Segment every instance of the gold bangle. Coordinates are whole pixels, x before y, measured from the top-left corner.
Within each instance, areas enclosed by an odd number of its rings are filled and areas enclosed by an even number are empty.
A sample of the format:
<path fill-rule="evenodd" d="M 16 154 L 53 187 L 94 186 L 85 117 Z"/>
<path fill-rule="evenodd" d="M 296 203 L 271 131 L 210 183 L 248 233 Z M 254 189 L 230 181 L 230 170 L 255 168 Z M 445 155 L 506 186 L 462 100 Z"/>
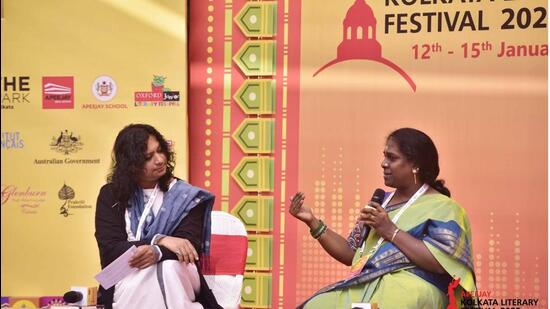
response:
<path fill-rule="evenodd" d="M 393 243 L 396 236 L 400 231 L 399 227 L 398 229 L 397 227 L 393 234 L 391 238 L 390 242 Z"/>

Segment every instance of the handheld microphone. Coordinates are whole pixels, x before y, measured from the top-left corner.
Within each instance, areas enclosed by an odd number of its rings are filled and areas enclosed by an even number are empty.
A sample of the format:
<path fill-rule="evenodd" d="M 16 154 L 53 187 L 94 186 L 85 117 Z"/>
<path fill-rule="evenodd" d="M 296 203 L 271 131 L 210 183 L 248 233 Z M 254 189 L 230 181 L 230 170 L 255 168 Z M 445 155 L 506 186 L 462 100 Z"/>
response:
<path fill-rule="evenodd" d="M 373 203 L 382 204 L 383 201 L 385 196 L 385 191 L 379 188 L 377 188 L 374 192 L 372 197 L 369 203 Z M 361 240 L 360 244 L 363 245 L 367 237 L 370 230 L 370 226 L 366 225 L 362 228 L 361 235 Z"/>
<path fill-rule="evenodd" d="M 67 303 L 77 303 L 82 301 L 83 299 L 83 294 L 79 291 L 74 291 L 73 290 L 66 292 L 63 296 L 63 300 Z"/>
<path fill-rule="evenodd" d="M 92 306 L 96 305 L 97 301 L 97 287 L 93 287 L 71 286 L 71 289 L 63 295 L 64 302 L 70 305 L 77 306 Z"/>

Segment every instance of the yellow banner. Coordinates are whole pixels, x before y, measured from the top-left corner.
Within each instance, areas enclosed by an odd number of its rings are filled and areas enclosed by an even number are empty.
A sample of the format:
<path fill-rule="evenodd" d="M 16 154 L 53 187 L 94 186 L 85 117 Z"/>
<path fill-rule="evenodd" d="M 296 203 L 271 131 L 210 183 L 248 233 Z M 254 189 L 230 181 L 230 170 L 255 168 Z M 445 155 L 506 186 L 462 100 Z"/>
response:
<path fill-rule="evenodd" d="M 98 251 L 94 236 L 94 214 L 97 195 L 109 172 L 112 145 L 119 130 L 129 123 L 147 123 L 153 125 L 170 141 L 177 155 L 176 176 L 187 179 L 187 72 L 186 1 L 159 2 L 146 0 L 126 1 L 50 1 L 4 0 L 2 16 L 2 85 L 2 143 L 1 178 L 2 186 L 1 235 L 2 261 L 2 296 L 28 296 L 61 295 L 73 285 L 97 286 L 94 276 L 100 269 Z"/>

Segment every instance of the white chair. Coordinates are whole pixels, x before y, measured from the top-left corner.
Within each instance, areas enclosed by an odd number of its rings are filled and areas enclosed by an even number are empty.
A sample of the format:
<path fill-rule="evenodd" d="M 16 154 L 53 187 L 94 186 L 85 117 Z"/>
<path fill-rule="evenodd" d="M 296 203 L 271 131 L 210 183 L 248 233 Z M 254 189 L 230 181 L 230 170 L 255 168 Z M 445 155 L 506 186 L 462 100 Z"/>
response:
<path fill-rule="evenodd" d="M 239 308 L 243 279 L 244 270 L 246 262 L 248 246 L 247 233 L 244 224 L 236 217 L 226 212 L 220 211 L 212 211 L 211 229 L 212 233 L 210 251 L 210 261 L 209 270 L 203 270 L 204 276 L 218 303 L 224 308 Z"/>

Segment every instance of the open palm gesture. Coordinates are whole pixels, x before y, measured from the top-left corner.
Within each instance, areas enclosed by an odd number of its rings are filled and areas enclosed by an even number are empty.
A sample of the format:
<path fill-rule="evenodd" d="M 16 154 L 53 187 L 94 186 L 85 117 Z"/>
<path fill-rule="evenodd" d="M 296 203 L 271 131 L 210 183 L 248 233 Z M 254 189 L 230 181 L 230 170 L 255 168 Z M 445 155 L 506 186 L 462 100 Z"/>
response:
<path fill-rule="evenodd" d="M 290 200 L 291 204 L 290 205 L 289 211 L 293 216 L 302 221 L 306 223 L 306 224 L 312 221 L 314 217 L 311 208 L 303 205 L 305 197 L 304 193 L 298 191 Z"/>

